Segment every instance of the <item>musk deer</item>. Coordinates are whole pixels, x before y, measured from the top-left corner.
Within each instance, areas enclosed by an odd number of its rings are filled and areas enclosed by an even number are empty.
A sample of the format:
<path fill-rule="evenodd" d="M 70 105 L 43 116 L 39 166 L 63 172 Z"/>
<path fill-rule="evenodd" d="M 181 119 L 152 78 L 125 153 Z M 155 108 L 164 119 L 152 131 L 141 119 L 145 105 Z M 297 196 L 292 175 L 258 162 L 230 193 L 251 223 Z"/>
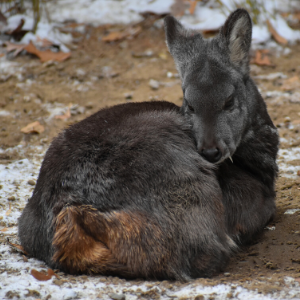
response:
<path fill-rule="evenodd" d="M 267 112 L 265 104 L 249 74 L 249 52 L 252 28 L 251 19 L 245 10 L 239 9 L 231 14 L 215 39 L 206 40 L 198 33 L 186 30 L 172 15 L 165 18 L 165 25 L 167 44 L 174 59 L 181 78 L 184 98 L 182 108 L 167 102 L 130 103 L 104 109 L 63 131 L 52 143 L 45 156 L 34 191 L 19 220 L 19 236 L 23 247 L 31 255 L 44 261 L 51 267 L 75 274 L 92 273 L 121 276 L 127 278 L 149 278 L 186 280 L 202 276 L 211 276 L 222 269 L 230 256 L 241 242 L 248 241 L 257 233 L 261 231 L 275 212 L 275 199 L 274 183 L 277 173 L 276 156 L 278 148 L 278 137 L 277 132 Z"/>

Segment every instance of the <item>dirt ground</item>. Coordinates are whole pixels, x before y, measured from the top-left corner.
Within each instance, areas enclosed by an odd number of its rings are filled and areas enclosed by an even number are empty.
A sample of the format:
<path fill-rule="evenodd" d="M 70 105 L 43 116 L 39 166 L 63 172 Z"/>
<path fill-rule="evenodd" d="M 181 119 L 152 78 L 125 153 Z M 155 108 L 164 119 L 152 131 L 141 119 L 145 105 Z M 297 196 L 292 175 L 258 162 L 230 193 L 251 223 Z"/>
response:
<path fill-rule="evenodd" d="M 110 30 L 120 30 L 118 26 L 104 26 L 96 28 L 86 26 L 84 33 L 73 32 L 76 41 L 71 47 L 72 55 L 69 60 L 59 63 L 42 63 L 35 57 L 28 55 L 21 55 L 14 59 L 19 65 L 24 66 L 24 70 L 20 76 L 0 77 L 0 109 L 10 112 L 10 115 L 0 117 L 0 147 L 4 149 L 18 145 L 48 145 L 61 129 L 82 119 L 104 107 L 131 101 L 166 100 L 180 105 L 182 101 L 180 82 L 172 59 L 166 48 L 163 30 L 152 26 L 154 20 L 150 18 L 140 24 L 143 30 L 134 38 L 107 43 L 100 39 Z M 300 175 L 288 178 L 280 174 L 277 183 L 277 213 L 274 220 L 254 244 L 241 250 L 230 262 L 224 273 L 210 279 L 199 279 L 194 281 L 207 285 L 213 285 L 221 283 L 236 283 L 250 289 L 256 289 L 264 295 L 280 290 L 285 284 L 285 276 L 295 278 L 300 284 L 300 211 L 290 214 L 284 214 L 287 209 L 300 209 Z M 300 146 L 300 99 L 291 101 L 287 97 L 281 100 L 271 96 L 265 97 L 269 112 L 282 138 L 281 149 Z M 300 75 L 300 45 L 293 45 L 289 54 L 277 56 L 275 51 L 271 52 L 272 66 L 252 66 L 253 77 L 282 71 L 289 79 Z M 267 80 L 259 77 L 255 79 L 263 95 L 268 96 L 267 92 L 285 92 L 292 97 L 300 88 L 295 82 L 285 89 L 286 79 L 278 78 Z M 19 130 L 33 121 L 38 121 L 45 127 L 45 131 L 39 134 L 24 134 Z M 10 154 L 0 154 L 0 163 L 6 164 L 16 159 L 34 155 L 34 153 L 26 153 L 21 156 L 17 151 Z M 58 115 L 63 114 L 65 107 L 70 107 L 72 117 L 63 119 L 54 117 L 53 108 L 58 106 L 62 108 Z M 158 81 L 159 88 L 155 89 L 149 85 L 150 79 Z M 300 158 L 293 161 L 293 165 L 300 166 Z M 153 299 L 158 295 L 144 295 L 145 298 Z M 67 279 L 73 276 L 62 275 Z"/>

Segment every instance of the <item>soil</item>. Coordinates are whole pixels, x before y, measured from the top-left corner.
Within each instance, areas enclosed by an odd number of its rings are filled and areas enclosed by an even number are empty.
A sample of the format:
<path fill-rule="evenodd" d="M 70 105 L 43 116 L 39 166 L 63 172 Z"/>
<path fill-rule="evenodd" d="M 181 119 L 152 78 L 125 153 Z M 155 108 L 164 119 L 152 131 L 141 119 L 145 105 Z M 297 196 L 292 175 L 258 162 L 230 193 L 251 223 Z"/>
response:
<path fill-rule="evenodd" d="M 110 30 L 119 30 L 121 26 L 103 26 L 95 28 L 86 26 L 84 34 L 73 32 L 77 42 L 71 45 L 72 55 L 69 60 L 58 63 L 42 63 L 35 57 L 28 55 L 17 56 L 14 61 L 25 67 L 21 78 L 15 75 L 0 80 L 1 93 L 0 108 L 12 114 L 0 117 L 0 147 L 4 149 L 20 145 L 49 145 L 52 139 L 65 127 L 79 121 L 104 107 L 131 101 L 166 100 L 181 106 L 182 92 L 178 77 L 167 77 L 167 71 L 177 75 L 176 68 L 165 44 L 163 30 L 152 26 L 154 21 L 151 17 L 139 25 L 142 27 L 141 33 L 131 39 L 107 43 L 100 39 Z M 213 285 L 221 283 L 235 283 L 250 289 L 255 289 L 264 294 L 272 293 L 281 289 L 286 283 L 286 276 L 294 278 L 300 283 L 300 211 L 290 214 L 285 214 L 287 209 L 300 209 L 300 176 L 287 178 L 281 172 L 276 185 L 277 195 L 277 213 L 275 218 L 255 243 L 242 249 L 233 257 L 223 273 L 210 279 L 198 279 L 193 282 L 208 285 Z M 276 101 L 271 97 L 266 99 L 269 112 L 280 133 L 282 149 L 299 146 L 300 116 L 300 102 L 293 102 L 286 100 Z M 252 66 L 252 76 L 281 72 L 289 77 L 300 76 L 300 45 L 290 46 L 291 53 L 277 57 L 276 53 L 271 51 L 272 66 Z M 268 91 L 282 91 L 284 79 L 271 80 L 255 79 L 263 95 Z M 59 119 L 49 116 L 49 108 L 56 106 L 58 102 L 65 108 L 71 106 L 71 118 Z M 20 130 L 28 124 L 38 120 L 46 129 L 41 134 L 24 134 Z M 17 151 L 7 155 L 0 155 L 0 163 L 8 163 L 13 160 L 31 156 L 35 154 L 27 152 L 21 155 Z M 160 83 L 158 89 L 150 88 L 149 79 L 154 79 Z M 61 274 L 61 280 L 65 278 L 71 280 L 72 276 Z M 297 91 L 297 87 L 287 92 L 291 95 Z M 292 163 L 300 167 L 300 158 Z M 155 295 L 142 295 L 147 298 L 155 298 Z"/>

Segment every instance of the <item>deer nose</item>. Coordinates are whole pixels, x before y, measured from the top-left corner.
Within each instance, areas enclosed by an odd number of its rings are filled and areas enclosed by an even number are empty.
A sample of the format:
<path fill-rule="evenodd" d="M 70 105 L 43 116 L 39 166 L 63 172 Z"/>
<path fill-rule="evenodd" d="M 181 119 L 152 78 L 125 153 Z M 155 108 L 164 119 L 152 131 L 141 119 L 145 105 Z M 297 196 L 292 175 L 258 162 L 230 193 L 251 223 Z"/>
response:
<path fill-rule="evenodd" d="M 202 149 L 201 151 L 201 155 L 207 160 L 212 163 L 218 162 L 220 159 L 222 155 L 221 151 L 217 148 L 213 148 L 211 149 Z"/>

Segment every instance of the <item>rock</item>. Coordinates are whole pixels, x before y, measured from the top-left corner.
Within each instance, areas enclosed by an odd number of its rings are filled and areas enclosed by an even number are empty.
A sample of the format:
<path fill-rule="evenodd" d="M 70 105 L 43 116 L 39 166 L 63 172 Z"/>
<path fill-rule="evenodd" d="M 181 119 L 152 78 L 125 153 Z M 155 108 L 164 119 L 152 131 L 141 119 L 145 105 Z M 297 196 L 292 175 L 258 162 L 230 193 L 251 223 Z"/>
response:
<path fill-rule="evenodd" d="M 149 85 L 153 90 L 157 90 L 158 89 L 160 85 L 159 82 L 153 79 L 150 79 L 149 84 Z"/>
<path fill-rule="evenodd" d="M 77 292 L 74 292 L 76 291 L 70 289 L 70 291 L 66 292 L 63 298 L 64 299 L 66 300 L 71 299 L 76 299 L 78 296 Z"/>
<path fill-rule="evenodd" d="M 6 199 L 10 201 L 15 201 L 16 200 L 15 196 L 11 196 Z"/>
<path fill-rule="evenodd" d="M 27 183 L 30 185 L 35 186 L 36 182 L 34 180 L 30 179 L 30 181 L 29 179 Z"/>
<path fill-rule="evenodd" d="M 126 298 L 124 294 L 122 294 L 110 293 L 109 296 L 111 299 L 116 300 L 125 300 Z"/>
<path fill-rule="evenodd" d="M 133 94 L 131 93 L 124 93 L 124 96 L 126 100 L 131 100 L 133 98 Z"/>

